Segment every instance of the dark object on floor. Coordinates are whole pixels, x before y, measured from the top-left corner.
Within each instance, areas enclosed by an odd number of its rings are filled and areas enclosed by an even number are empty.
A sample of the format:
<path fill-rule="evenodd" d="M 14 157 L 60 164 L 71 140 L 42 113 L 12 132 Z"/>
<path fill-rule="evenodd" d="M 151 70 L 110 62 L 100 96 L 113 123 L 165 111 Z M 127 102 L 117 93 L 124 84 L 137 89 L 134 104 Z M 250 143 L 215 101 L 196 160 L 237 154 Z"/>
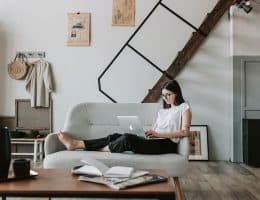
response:
<path fill-rule="evenodd" d="M 9 129 L 5 127 L 6 128 L 1 128 L 0 135 L 0 181 L 3 181 L 7 179 L 8 177 L 9 168 L 10 164 L 11 156 L 11 151 L 10 134 Z"/>
<path fill-rule="evenodd" d="M 39 131 L 37 130 L 32 130 L 28 133 L 27 133 L 26 137 L 29 138 L 37 138 L 37 135 L 39 135 Z"/>
<path fill-rule="evenodd" d="M 23 177 L 25 178 L 30 176 L 30 160 L 26 159 L 15 159 L 13 163 L 13 169 L 15 177 L 19 178 L 23 178 Z"/>
<path fill-rule="evenodd" d="M 15 130 L 17 131 L 13 131 L 9 132 L 11 133 L 11 138 L 22 138 L 26 137 L 26 132 L 19 131 Z"/>
<path fill-rule="evenodd" d="M 28 133 L 27 133 L 25 137 L 30 138 L 42 138 L 46 136 L 46 134 L 42 133 L 41 133 L 37 130 L 32 130 Z"/>

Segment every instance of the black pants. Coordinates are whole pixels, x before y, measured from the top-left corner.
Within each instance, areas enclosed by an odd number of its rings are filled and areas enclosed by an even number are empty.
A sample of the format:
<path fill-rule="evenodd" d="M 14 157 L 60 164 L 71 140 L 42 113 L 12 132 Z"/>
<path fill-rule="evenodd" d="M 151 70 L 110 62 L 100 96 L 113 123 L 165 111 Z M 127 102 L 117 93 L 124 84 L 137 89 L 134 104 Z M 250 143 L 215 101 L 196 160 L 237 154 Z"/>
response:
<path fill-rule="evenodd" d="M 140 137 L 136 135 L 127 133 L 123 134 L 114 133 L 114 134 L 109 135 L 106 137 L 98 139 L 84 140 L 85 146 L 85 150 L 88 151 L 95 151 L 100 149 L 108 145 L 109 148 L 111 152 L 120 153 L 126 151 L 131 151 L 135 153 L 146 154 L 157 154 L 172 153 L 176 153 L 177 151 L 177 144 L 172 141 L 169 139 L 145 139 L 144 137 Z"/>

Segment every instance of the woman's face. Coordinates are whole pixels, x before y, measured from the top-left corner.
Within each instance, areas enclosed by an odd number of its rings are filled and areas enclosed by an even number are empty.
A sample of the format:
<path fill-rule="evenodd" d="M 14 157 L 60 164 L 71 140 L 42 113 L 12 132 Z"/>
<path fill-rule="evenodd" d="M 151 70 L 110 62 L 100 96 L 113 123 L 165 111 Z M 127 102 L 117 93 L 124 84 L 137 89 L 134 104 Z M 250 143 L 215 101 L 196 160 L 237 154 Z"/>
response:
<path fill-rule="evenodd" d="M 163 89 L 162 92 L 162 97 L 164 101 L 168 104 L 169 104 L 173 105 L 175 102 L 176 96 L 177 95 L 172 92 L 172 91 L 165 89 Z"/>

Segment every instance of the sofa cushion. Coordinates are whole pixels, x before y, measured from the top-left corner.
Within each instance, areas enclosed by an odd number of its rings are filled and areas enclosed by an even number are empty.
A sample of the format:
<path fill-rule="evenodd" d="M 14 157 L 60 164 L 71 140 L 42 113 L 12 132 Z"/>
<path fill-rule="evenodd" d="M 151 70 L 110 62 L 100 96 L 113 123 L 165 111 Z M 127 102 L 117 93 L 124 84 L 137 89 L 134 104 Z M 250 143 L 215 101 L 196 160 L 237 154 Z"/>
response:
<path fill-rule="evenodd" d="M 44 168 L 65 168 L 70 169 L 75 166 L 83 164 L 79 160 L 86 158 L 86 159 L 90 158 L 98 160 L 104 163 L 110 167 L 118 165 L 134 167 L 136 169 L 164 169 L 171 176 L 179 176 L 177 177 L 183 176 L 187 169 L 188 163 L 187 158 L 178 154 L 166 154 L 154 155 L 134 154 L 130 152 L 120 153 L 101 152 L 95 151 L 60 151 L 49 155 L 44 159 Z"/>
<path fill-rule="evenodd" d="M 138 115 L 144 127 L 151 127 L 155 121 L 160 104 L 156 103 L 148 103 L 144 104 L 136 103 L 116 103 L 118 104 L 110 103 L 82 103 L 73 107 L 67 112 L 66 117 L 65 123 L 63 129 L 67 134 L 75 138 L 80 139 L 91 139 L 103 137 L 116 132 L 123 133 L 123 131 L 119 125 L 117 117 L 119 115 Z"/>

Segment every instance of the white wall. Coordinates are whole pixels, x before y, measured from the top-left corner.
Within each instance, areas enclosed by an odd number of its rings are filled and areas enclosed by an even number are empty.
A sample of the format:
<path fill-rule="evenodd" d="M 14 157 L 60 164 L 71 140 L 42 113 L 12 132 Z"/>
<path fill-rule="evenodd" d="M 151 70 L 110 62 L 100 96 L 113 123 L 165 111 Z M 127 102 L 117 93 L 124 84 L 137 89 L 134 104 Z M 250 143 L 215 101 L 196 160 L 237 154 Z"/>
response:
<path fill-rule="evenodd" d="M 56 86 L 56 91 L 53 95 L 54 107 L 54 130 L 62 128 L 68 107 L 77 103 L 86 101 L 109 102 L 98 90 L 97 78 L 115 55 L 119 49 L 130 36 L 157 1 L 153 0 L 136 0 L 136 27 L 111 27 L 111 12 L 112 0 L 74 0 L 64 1 L 58 0 L 54 1 L 48 0 L 41 1 L 25 0 L 0 0 L 0 90 L 1 94 L 0 101 L 0 115 L 14 115 L 14 100 L 18 98 L 29 98 L 29 94 L 24 90 L 24 82 L 12 80 L 7 75 L 7 64 L 14 56 L 16 50 L 44 50 L 47 55 L 46 59 L 52 63 Z M 189 63 L 187 67 L 178 78 L 183 88 L 184 95 L 191 105 L 193 110 L 193 124 L 205 124 L 209 125 L 210 159 L 228 160 L 230 156 L 230 138 L 232 131 L 232 67 L 229 54 L 229 20 L 226 14 L 196 55 Z M 131 44 L 143 53 L 156 64 L 166 69 L 175 57 L 177 52 L 181 50 L 193 30 L 161 8 L 159 8 L 133 40 Z M 127 48 L 102 80 L 105 91 L 120 102 L 139 102 L 160 76 L 158 72 L 130 51 Z M 78 12 L 91 12 L 92 41 L 90 47 L 66 47 L 67 23 L 67 12 Z M 198 26 L 218 0 L 199 0 L 192 5 L 189 0 L 166 0 L 165 3 L 196 26 Z"/>
<path fill-rule="evenodd" d="M 253 56 L 259 56 L 260 52 L 260 33 L 259 35 L 260 28 L 260 1 L 258 1 L 259 3 L 257 3 L 253 1 L 251 1 L 252 7 L 253 5 L 253 10 L 248 14 L 247 15 L 243 10 L 239 9 L 235 6 L 232 7 L 231 12 L 231 37 L 233 41 L 232 40 L 231 51 L 231 55 L 238 56 L 248 56 L 246 55 Z"/>

